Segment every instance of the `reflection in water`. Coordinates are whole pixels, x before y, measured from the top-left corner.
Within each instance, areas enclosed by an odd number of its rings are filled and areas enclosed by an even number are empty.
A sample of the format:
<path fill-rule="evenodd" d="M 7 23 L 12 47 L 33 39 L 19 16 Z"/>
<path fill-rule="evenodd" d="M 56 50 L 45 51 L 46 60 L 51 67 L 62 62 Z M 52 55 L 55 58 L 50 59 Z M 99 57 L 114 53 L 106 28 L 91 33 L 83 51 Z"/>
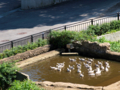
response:
<path fill-rule="evenodd" d="M 120 64 L 119 62 L 111 61 L 107 62 L 107 60 L 99 59 L 86 58 L 81 56 L 58 56 L 60 55 L 49 58 L 45 60 L 38 62 L 33 65 L 28 66 L 23 68 L 22 72 L 23 72 L 29 75 L 31 80 L 36 81 L 44 81 L 61 82 L 69 82 L 73 83 L 84 84 L 98 86 L 102 85 L 103 86 L 108 85 L 115 82 L 119 80 L 120 68 Z M 103 68 L 104 66 L 104 70 Z"/>

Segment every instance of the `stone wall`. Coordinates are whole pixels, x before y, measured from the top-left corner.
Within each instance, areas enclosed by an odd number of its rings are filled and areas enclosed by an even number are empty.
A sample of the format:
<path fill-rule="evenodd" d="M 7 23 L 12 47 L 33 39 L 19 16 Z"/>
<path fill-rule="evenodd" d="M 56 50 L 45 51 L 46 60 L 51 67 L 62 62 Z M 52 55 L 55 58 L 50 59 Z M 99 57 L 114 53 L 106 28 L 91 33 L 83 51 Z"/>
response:
<path fill-rule="evenodd" d="M 79 52 L 80 55 L 86 55 L 94 57 L 99 57 L 100 58 L 113 60 L 120 61 L 120 53 L 116 52 L 112 52 L 110 49 L 110 44 L 108 43 L 100 43 L 100 44 L 96 42 L 84 41 L 80 42 L 82 43 L 76 42 L 73 43 L 74 47 L 73 51 L 75 51 Z"/>
<path fill-rule="evenodd" d="M 13 56 L 11 56 L 7 58 L 2 59 L 0 60 L 0 64 L 4 62 L 11 62 L 17 60 L 23 60 L 36 56 L 49 51 L 51 47 L 51 45 L 44 45 L 46 46 L 35 48 L 37 49 L 27 51 L 23 53 L 19 53 Z"/>
<path fill-rule="evenodd" d="M 69 0 L 21 0 L 21 9 L 29 9 L 42 7 L 52 5 L 63 2 L 67 1 Z"/>

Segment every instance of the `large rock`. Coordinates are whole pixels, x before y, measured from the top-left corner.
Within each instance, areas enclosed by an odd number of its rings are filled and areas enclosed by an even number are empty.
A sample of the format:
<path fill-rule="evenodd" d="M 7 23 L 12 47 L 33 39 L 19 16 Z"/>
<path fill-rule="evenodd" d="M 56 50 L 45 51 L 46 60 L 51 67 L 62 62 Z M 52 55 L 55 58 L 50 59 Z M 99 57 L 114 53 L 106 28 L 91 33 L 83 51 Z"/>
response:
<path fill-rule="evenodd" d="M 96 57 L 100 57 L 101 58 L 115 60 L 120 61 L 120 53 L 116 52 L 112 52 L 110 49 L 110 44 L 106 42 L 104 43 L 93 42 L 87 41 L 82 41 L 81 43 L 77 42 L 75 42 L 73 43 L 74 47 L 73 51 L 76 51 L 80 53 L 78 54 L 83 54 Z"/>

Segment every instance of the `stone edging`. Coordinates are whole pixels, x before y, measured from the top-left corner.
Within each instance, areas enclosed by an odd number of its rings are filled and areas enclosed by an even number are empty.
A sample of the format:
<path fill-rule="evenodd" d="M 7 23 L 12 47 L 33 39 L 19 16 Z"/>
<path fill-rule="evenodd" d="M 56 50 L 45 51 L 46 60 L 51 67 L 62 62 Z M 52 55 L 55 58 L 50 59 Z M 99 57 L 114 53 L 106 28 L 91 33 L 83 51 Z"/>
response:
<path fill-rule="evenodd" d="M 56 55 L 60 54 L 60 52 L 56 50 L 51 50 L 53 51 L 47 52 L 42 54 L 28 59 L 21 61 L 20 61 L 16 63 L 19 68 L 29 65 L 34 63 L 45 59 L 48 58 L 52 57 Z"/>
<path fill-rule="evenodd" d="M 101 86 L 90 86 L 82 84 L 66 83 L 62 82 L 55 82 L 46 81 L 42 82 L 36 82 L 36 84 L 44 87 L 50 86 L 55 87 L 69 88 L 78 89 L 83 89 L 86 90 L 84 89 L 89 90 L 102 90 L 104 88 Z"/>

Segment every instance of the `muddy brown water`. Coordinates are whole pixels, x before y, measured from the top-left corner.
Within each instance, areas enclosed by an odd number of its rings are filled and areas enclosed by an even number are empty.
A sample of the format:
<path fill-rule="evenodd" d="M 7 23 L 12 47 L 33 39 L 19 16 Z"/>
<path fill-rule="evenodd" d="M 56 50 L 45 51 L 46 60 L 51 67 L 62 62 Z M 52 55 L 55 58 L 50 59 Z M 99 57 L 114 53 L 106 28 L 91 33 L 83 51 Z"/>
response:
<path fill-rule="evenodd" d="M 87 69 L 84 67 L 83 62 L 82 63 L 78 58 L 84 58 L 86 57 L 78 56 L 61 56 L 57 55 L 57 56 L 52 57 L 42 61 L 40 61 L 31 65 L 24 67 L 21 71 L 29 75 L 30 79 L 34 81 L 44 81 L 61 82 L 68 82 L 80 84 L 84 84 L 94 86 L 106 86 L 120 80 L 120 62 L 113 61 L 102 59 L 94 59 L 94 61 L 92 65 L 93 71 L 96 67 L 95 66 L 95 63 L 97 63 L 97 61 L 102 61 L 103 63 L 107 61 L 109 61 L 110 67 L 108 72 L 102 71 L 101 75 L 97 76 L 96 74 L 94 77 L 89 76 L 88 73 Z M 53 70 L 51 70 L 50 66 L 56 66 L 57 63 L 62 63 L 65 62 L 65 66 L 64 69 L 63 67 L 61 72 Z M 77 70 L 76 63 L 77 62 L 77 63 L 81 62 L 82 64 L 82 68 L 81 69 L 82 73 L 84 73 L 84 77 L 82 79 L 79 74 L 78 72 L 77 74 Z M 67 69 L 68 65 L 75 65 L 75 69 L 70 72 L 67 72 Z M 70 61 L 69 58 L 77 58 L 77 59 L 75 63 Z M 105 66 L 104 63 L 103 65 Z"/>

